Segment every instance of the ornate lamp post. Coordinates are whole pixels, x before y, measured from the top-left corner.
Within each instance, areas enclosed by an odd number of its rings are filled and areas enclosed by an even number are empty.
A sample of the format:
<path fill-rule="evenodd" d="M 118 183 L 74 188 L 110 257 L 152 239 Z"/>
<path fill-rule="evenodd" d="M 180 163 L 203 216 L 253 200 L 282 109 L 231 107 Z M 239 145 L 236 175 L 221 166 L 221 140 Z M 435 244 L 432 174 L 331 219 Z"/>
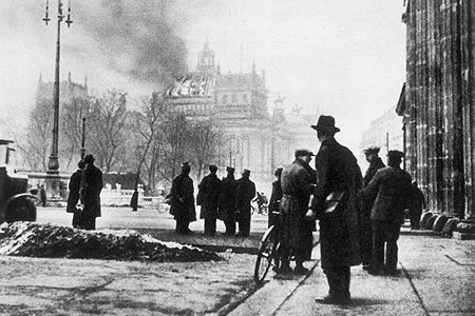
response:
<path fill-rule="evenodd" d="M 59 173 L 58 149 L 59 127 L 59 105 L 60 83 L 60 37 L 61 23 L 64 18 L 62 6 L 63 6 L 62 0 L 58 0 L 58 12 L 57 16 L 58 20 L 57 25 L 57 37 L 56 52 L 55 75 L 54 90 L 53 94 L 54 106 L 54 117 L 53 128 L 52 135 L 53 133 L 52 143 L 51 154 L 49 158 L 48 167 L 47 173 L 52 173 L 56 174 Z M 47 26 L 50 20 L 49 18 L 49 0 L 46 0 L 46 9 L 45 16 L 43 20 Z M 70 17 L 71 12 L 70 3 L 69 1 L 67 18 L 65 21 L 69 28 L 72 21 Z"/>

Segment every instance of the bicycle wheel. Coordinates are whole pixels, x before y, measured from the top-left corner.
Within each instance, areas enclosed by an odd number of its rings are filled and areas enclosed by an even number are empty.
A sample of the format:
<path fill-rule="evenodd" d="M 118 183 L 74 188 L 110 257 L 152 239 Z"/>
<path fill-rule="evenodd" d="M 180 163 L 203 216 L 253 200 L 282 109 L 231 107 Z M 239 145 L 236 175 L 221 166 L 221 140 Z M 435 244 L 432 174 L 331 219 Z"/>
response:
<path fill-rule="evenodd" d="M 268 205 L 266 204 L 265 203 L 262 207 L 262 211 L 261 213 L 263 216 L 267 216 L 268 214 Z"/>
<path fill-rule="evenodd" d="M 278 244 L 278 241 L 276 237 L 276 226 L 274 225 L 267 229 L 262 238 L 260 246 L 255 265 L 254 274 L 254 279 L 257 284 L 262 284 L 267 274 L 275 256 L 276 256 Z"/>

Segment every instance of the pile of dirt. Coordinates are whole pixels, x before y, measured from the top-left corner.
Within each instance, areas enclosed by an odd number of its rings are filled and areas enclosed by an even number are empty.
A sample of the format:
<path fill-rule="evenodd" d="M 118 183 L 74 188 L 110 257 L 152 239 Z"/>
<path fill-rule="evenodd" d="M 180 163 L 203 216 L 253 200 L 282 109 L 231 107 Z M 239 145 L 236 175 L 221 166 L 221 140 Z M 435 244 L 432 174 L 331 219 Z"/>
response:
<path fill-rule="evenodd" d="M 92 259 L 131 261 L 176 262 L 211 261 L 224 260 L 218 254 L 195 247 L 172 242 L 162 242 L 147 235 L 143 235 L 133 231 L 112 231 L 104 232 L 80 230 L 68 227 L 56 226 L 27 222 L 3 223 L 0 227 L 0 255 L 32 257 L 61 258 Z"/>

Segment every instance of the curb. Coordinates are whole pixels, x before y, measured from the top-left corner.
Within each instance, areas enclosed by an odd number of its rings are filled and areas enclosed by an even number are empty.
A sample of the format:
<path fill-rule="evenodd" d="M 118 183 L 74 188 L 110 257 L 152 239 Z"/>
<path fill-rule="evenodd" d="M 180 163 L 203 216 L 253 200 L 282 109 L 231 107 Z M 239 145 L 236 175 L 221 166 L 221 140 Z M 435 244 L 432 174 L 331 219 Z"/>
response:
<path fill-rule="evenodd" d="M 314 245 L 312 252 L 312 260 L 308 261 L 309 265 L 308 264 L 309 273 L 302 276 L 294 276 L 284 279 L 275 278 L 274 275 L 268 276 L 269 280 L 248 297 L 227 315 L 230 316 L 251 316 L 274 315 L 281 307 L 294 293 L 301 284 L 313 274 L 320 261 L 319 241 L 317 240 Z M 265 305 L 261 303 L 265 301 Z M 271 270 L 269 273 L 273 273 Z"/>

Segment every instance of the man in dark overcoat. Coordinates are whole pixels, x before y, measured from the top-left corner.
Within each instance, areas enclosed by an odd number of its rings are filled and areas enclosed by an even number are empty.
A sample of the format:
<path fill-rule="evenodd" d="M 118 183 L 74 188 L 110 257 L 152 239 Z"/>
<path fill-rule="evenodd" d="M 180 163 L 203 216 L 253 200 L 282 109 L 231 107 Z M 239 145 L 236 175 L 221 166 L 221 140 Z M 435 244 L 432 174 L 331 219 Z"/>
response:
<path fill-rule="evenodd" d="M 423 210 L 426 208 L 426 203 L 424 195 L 420 188 L 418 187 L 418 183 L 415 179 L 412 183 L 414 192 L 413 193 L 413 199 L 411 203 L 410 204 L 409 211 L 411 226 L 412 229 L 420 229 L 420 221 Z"/>
<path fill-rule="evenodd" d="M 136 212 L 138 208 L 138 201 L 139 193 L 137 187 L 136 188 L 135 186 L 134 191 L 131 197 L 130 203 L 130 207 L 131 207 L 133 212 Z"/>
<path fill-rule="evenodd" d="M 201 207 L 200 218 L 204 218 L 204 234 L 208 236 L 214 236 L 216 232 L 216 223 L 218 207 L 219 197 L 221 193 L 222 187 L 221 180 L 217 177 L 216 173 L 218 169 L 216 165 L 210 165 L 209 168 L 210 173 L 204 177 L 198 186 L 199 191 L 198 194 L 198 203 Z"/>
<path fill-rule="evenodd" d="M 317 131 L 317 136 L 321 144 L 316 160 L 317 181 L 311 205 L 311 210 L 319 220 L 320 228 L 321 256 L 321 265 L 329 286 L 329 294 L 317 301 L 322 303 L 335 304 L 346 304 L 350 302 L 350 267 L 361 263 L 359 248 L 357 205 L 357 193 L 362 187 L 362 175 L 356 159 L 351 151 L 337 142 L 333 135 L 341 130 L 335 126 L 334 117 L 321 115 L 317 124 L 310 126 Z M 325 213 L 327 199 L 332 193 L 340 198 L 338 206 L 333 212 Z"/>
<path fill-rule="evenodd" d="M 94 164 L 95 159 L 92 154 L 87 154 L 84 159 L 85 164 L 84 173 L 84 182 L 81 189 L 81 201 L 84 206 L 84 208 L 81 213 L 79 225 L 81 229 L 94 230 L 96 225 L 96 218 L 101 216 L 100 193 L 103 187 L 103 181 L 102 172 Z"/>
<path fill-rule="evenodd" d="M 68 187 L 69 188 L 69 192 L 66 211 L 73 214 L 72 226 L 75 228 L 79 228 L 80 220 L 81 210 L 76 207 L 79 201 L 80 197 L 81 179 L 81 175 L 85 166 L 84 160 L 80 160 L 78 163 L 78 169 L 71 175 Z"/>
<path fill-rule="evenodd" d="M 182 163 L 181 174 L 176 177 L 172 182 L 172 186 L 170 194 L 171 199 L 170 214 L 173 215 L 176 222 L 176 232 L 185 235 L 193 232 L 189 229 L 189 223 L 196 220 L 196 216 L 194 194 L 193 181 L 189 176 L 191 169 L 188 162 Z"/>
<path fill-rule="evenodd" d="M 46 207 L 47 197 L 45 187 L 43 183 L 40 188 L 40 196 L 41 206 Z"/>
<path fill-rule="evenodd" d="M 370 216 L 371 213 L 372 203 L 365 203 L 364 201 L 360 201 L 359 220 L 359 232 L 361 252 L 362 263 L 365 270 L 369 269 L 372 258 L 372 228 Z M 379 156 L 380 148 L 375 146 L 364 149 L 364 153 L 369 166 L 363 178 L 363 188 L 365 188 L 370 182 L 378 170 L 385 167 L 385 165 Z"/>
<path fill-rule="evenodd" d="M 219 219 L 223 220 L 226 228 L 225 234 L 229 236 L 234 236 L 236 232 L 236 211 L 237 209 L 236 204 L 237 182 L 234 177 L 235 169 L 231 167 L 227 167 L 227 175 L 222 181 L 222 187 L 221 194 L 219 200 L 219 204 L 218 213 Z"/>
<path fill-rule="evenodd" d="M 237 182 L 236 203 L 238 211 L 238 223 L 239 231 L 238 236 L 243 237 L 248 237 L 250 233 L 251 213 L 251 200 L 255 197 L 256 193 L 256 188 L 254 183 L 250 179 L 250 170 L 244 168 L 241 178 Z"/>
<path fill-rule="evenodd" d="M 283 194 L 281 183 L 281 177 L 283 169 L 282 167 L 278 167 L 274 172 L 276 179 L 272 184 L 272 190 L 269 202 L 268 213 L 268 228 L 274 225 L 278 219 L 278 214 L 280 210 L 279 207 Z"/>
<path fill-rule="evenodd" d="M 371 266 L 368 272 L 374 275 L 380 275 L 384 274 L 393 275 L 397 274 L 398 249 L 397 242 L 400 232 L 400 228 L 404 220 L 404 212 L 413 198 L 413 190 L 411 182 L 411 176 L 405 171 L 400 168 L 400 164 L 404 156 L 403 152 L 396 150 L 388 151 L 388 166 L 379 170 L 366 188 L 360 192 L 361 198 L 368 201 L 369 203 L 374 202 L 371 212 L 371 216 L 373 231 L 373 256 Z"/>
<path fill-rule="evenodd" d="M 282 171 L 281 183 L 282 187 L 283 195 L 280 208 L 282 215 L 281 262 L 279 272 L 285 274 L 289 273 L 292 271 L 289 265 L 289 257 L 292 253 L 295 257 L 296 265 L 294 272 L 296 274 L 305 274 L 310 271 L 303 266 L 304 261 L 310 260 L 313 243 L 313 235 L 312 233 L 313 223 L 306 218 L 310 196 L 313 190 L 312 183 L 314 183 L 314 174 L 308 169 L 311 169 L 308 164 L 314 154 L 307 150 L 297 150 L 295 153 L 295 160 Z"/>

